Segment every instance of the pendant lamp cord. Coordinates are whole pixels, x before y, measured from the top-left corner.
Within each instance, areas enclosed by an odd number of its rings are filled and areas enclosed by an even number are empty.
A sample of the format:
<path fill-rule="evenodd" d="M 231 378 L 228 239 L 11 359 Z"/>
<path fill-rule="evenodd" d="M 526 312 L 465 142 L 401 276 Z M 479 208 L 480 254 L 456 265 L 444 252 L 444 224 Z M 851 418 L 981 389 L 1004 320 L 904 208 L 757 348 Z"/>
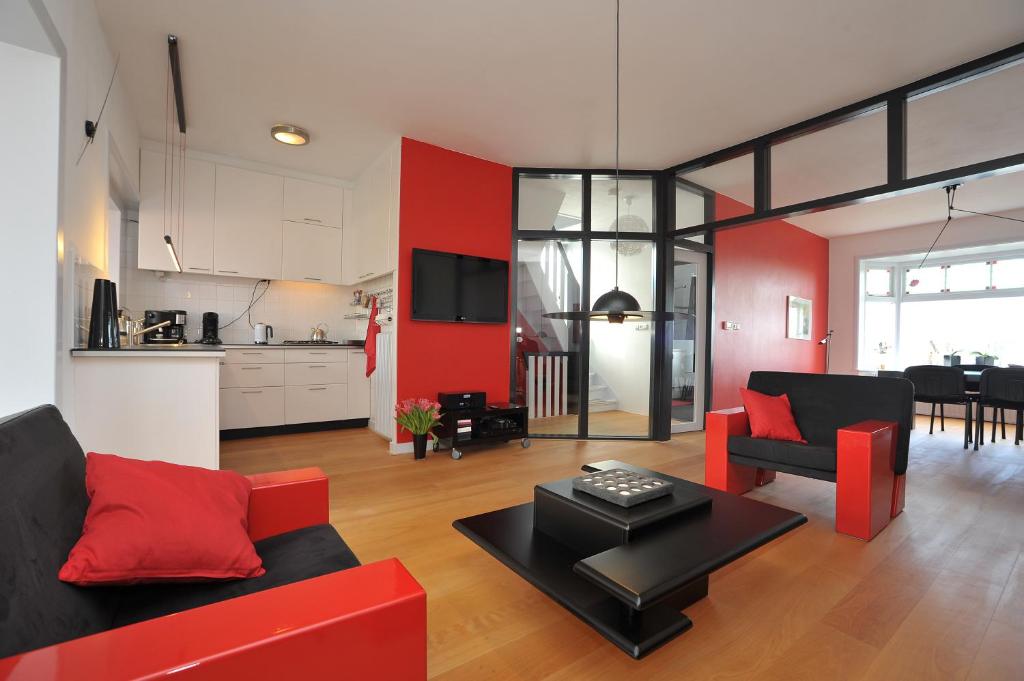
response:
<path fill-rule="evenodd" d="M 616 70 L 615 85 L 615 289 L 618 289 L 619 226 L 619 204 L 620 138 L 620 0 L 616 0 L 616 28 L 615 39 L 616 47 L 615 66 Z"/>
<path fill-rule="evenodd" d="M 944 188 L 947 194 L 947 219 L 939 231 L 936 237 L 927 251 L 917 269 L 921 269 L 940 238 L 952 220 L 953 202 L 958 185 L 951 185 Z"/>

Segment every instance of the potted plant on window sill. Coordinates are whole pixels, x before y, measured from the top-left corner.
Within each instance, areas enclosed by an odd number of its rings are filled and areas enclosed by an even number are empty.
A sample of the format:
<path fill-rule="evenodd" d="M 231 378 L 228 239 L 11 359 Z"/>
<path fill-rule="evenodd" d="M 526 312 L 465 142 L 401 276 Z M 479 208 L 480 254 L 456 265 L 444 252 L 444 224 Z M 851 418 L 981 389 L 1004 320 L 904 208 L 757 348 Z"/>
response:
<path fill-rule="evenodd" d="M 999 357 L 997 356 L 988 354 L 984 352 L 975 351 L 970 353 L 976 357 L 976 363 L 980 365 L 994 366 Z"/>
<path fill-rule="evenodd" d="M 427 436 L 433 437 L 432 431 L 439 423 L 440 403 L 424 398 L 402 400 L 395 405 L 395 421 L 403 428 L 413 435 L 414 459 L 424 459 L 426 455 Z"/>
<path fill-rule="evenodd" d="M 961 363 L 960 350 L 952 350 L 950 353 L 943 356 L 944 364 L 946 366 L 959 366 Z"/>

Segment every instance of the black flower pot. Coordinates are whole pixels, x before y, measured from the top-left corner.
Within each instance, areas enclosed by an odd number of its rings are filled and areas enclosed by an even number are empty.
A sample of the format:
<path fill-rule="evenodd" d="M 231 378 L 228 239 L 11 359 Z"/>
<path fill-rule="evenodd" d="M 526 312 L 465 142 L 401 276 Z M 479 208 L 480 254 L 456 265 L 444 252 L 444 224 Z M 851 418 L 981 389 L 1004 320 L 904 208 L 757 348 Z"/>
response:
<path fill-rule="evenodd" d="M 426 456 L 427 434 L 413 434 L 414 454 L 414 459 L 424 459 Z"/>

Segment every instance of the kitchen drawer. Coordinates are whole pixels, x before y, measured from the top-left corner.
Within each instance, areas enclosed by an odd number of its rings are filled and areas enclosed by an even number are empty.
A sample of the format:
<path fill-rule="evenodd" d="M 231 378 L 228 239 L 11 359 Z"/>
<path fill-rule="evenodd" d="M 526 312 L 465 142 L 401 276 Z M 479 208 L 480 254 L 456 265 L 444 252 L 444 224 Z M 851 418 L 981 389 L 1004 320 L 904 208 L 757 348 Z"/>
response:
<path fill-rule="evenodd" d="M 347 389 L 348 399 L 348 418 L 352 419 L 359 418 L 370 418 L 370 378 L 365 376 L 366 362 L 366 353 L 362 350 L 351 350 L 349 356 Z"/>
<path fill-rule="evenodd" d="M 313 362 L 304 364 L 292 363 L 280 366 L 285 367 L 285 385 L 292 386 L 317 385 L 343 383 L 347 383 L 347 363 Z"/>
<path fill-rule="evenodd" d="M 333 384 L 331 385 L 303 386 L 288 386 L 284 387 L 285 395 L 285 424 L 291 424 L 341 420 L 347 418 L 347 389 L 345 384 Z"/>
<path fill-rule="evenodd" d="M 220 368 L 220 388 L 240 388 L 274 386 L 281 386 L 285 384 L 284 377 L 284 364 L 265 364 L 251 363 L 249 364 L 223 364 Z"/>
<path fill-rule="evenodd" d="M 232 348 L 226 349 L 225 364 L 265 364 L 284 363 L 285 350 L 280 348 L 258 348 L 254 346 L 253 348 Z"/>
<path fill-rule="evenodd" d="M 220 429 L 225 430 L 230 429 L 275 426 L 281 425 L 284 421 L 285 405 L 285 389 L 281 387 L 266 387 L 262 388 L 220 388 Z"/>
<path fill-rule="evenodd" d="M 325 363 L 329 362 L 334 363 L 338 362 L 342 363 L 346 363 L 348 358 L 348 353 L 345 348 L 335 347 L 305 347 L 301 348 L 288 348 L 284 350 L 285 356 L 284 361 L 288 363 Z"/>

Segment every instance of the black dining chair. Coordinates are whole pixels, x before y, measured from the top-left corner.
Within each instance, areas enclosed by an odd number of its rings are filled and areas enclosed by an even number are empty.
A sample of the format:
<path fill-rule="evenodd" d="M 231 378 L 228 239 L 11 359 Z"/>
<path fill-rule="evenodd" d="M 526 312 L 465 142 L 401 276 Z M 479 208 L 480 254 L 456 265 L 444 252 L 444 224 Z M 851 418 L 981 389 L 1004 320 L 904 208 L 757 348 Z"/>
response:
<path fill-rule="evenodd" d="M 966 372 L 973 372 L 970 377 L 965 376 L 966 389 L 969 393 L 978 393 L 980 381 L 980 374 L 987 369 L 995 368 L 991 365 L 983 364 L 962 364 L 955 367 Z M 1006 425 L 1005 410 L 1001 408 L 992 410 L 994 418 L 997 410 L 1000 418 L 1002 429 L 1002 438 L 1006 440 Z M 993 431 L 991 439 L 994 441 L 996 428 L 995 419 L 993 419 Z M 984 422 L 983 413 L 980 421 Z"/>
<path fill-rule="evenodd" d="M 929 434 L 933 433 L 937 404 L 940 409 L 940 428 L 944 432 L 944 405 L 949 404 L 965 405 L 967 417 L 965 421 L 964 440 L 964 448 L 967 448 L 971 433 L 971 411 L 965 389 L 965 380 L 963 372 L 953 367 L 929 365 L 907 367 L 902 375 L 914 384 L 914 401 L 932 405 Z"/>
<path fill-rule="evenodd" d="M 975 435 L 975 451 L 984 441 L 984 407 L 990 407 L 993 411 L 993 423 L 992 440 L 995 440 L 996 410 L 1004 412 L 1006 408 L 1017 412 L 1014 444 L 1017 445 L 1024 441 L 1024 368 L 990 368 L 982 371 L 979 389 L 978 412 Z"/>

